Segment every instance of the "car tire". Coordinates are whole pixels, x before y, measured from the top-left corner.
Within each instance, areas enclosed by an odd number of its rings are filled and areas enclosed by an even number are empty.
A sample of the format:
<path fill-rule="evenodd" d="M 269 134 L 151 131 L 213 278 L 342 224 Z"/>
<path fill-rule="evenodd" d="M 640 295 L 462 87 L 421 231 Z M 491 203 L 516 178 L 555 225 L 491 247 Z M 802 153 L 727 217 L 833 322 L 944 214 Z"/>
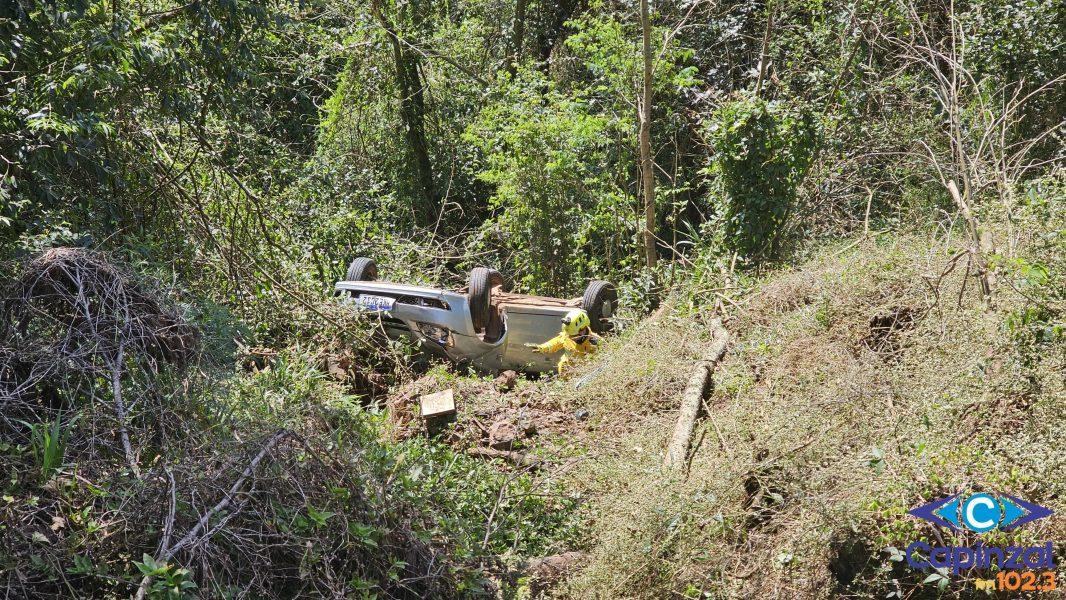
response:
<path fill-rule="evenodd" d="M 378 269 L 375 261 L 366 257 L 358 257 L 351 262 L 346 273 L 345 281 L 373 281 L 377 279 L 378 275 Z"/>
<path fill-rule="evenodd" d="M 477 331 L 485 330 L 490 322 L 491 316 L 491 294 L 494 287 L 505 286 L 505 280 L 501 273 L 493 269 L 482 267 L 475 267 L 470 273 L 468 290 L 467 294 L 473 328 Z"/>
<path fill-rule="evenodd" d="M 588 315 L 591 322 L 591 328 L 596 333 L 606 333 L 613 330 L 613 324 L 609 319 L 613 316 L 618 300 L 617 289 L 612 283 L 600 280 L 593 280 L 587 285 L 582 298 L 582 308 Z"/>

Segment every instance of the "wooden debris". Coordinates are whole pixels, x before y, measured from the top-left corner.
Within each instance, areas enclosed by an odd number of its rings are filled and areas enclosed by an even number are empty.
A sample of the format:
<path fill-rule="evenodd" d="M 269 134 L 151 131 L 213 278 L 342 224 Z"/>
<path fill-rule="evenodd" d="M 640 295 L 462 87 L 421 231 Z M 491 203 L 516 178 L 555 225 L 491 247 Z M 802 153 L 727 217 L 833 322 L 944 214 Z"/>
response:
<path fill-rule="evenodd" d="M 525 572 L 530 580 L 530 591 L 534 596 L 538 596 L 557 584 L 588 561 L 589 556 L 581 552 L 566 552 L 561 554 L 532 559 L 526 564 Z"/>
<path fill-rule="evenodd" d="M 689 447 L 700 405 L 709 393 L 712 385 L 712 374 L 720 361 L 724 357 L 730 335 L 718 319 L 712 322 L 713 342 L 708 356 L 697 363 L 682 395 L 678 418 L 664 461 L 664 467 L 680 469 L 686 464 Z"/>
<path fill-rule="evenodd" d="M 431 394 L 423 395 L 419 397 L 420 407 L 420 413 L 424 420 L 435 420 L 440 419 L 454 415 L 456 412 L 453 389 L 450 388 L 445 390 Z"/>
<path fill-rule="evenodd" d="M 485 447 L 475 447 L 467 450 L 468 455 L 479 458 L 494 459 L 499 459 L 504 460 L 516 466 L 530 468 L 536 468 L 540 466 L 541 460 L 523 453 L 507 450 L 501 450 Z"/>

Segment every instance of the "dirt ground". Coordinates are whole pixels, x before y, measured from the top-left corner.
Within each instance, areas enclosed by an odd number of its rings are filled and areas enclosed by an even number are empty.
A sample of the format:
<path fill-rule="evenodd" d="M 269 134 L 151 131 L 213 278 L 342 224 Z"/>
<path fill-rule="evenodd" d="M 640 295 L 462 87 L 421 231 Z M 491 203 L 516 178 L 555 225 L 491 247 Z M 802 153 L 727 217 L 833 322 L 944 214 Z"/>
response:
<path fill-rule="evenodd" d="M 418 435 L 432 436 L 458 450 L 486 458 L 501 458 L 506 463 L 521 462 L 528 454 L 554 454 L 560 441 L 583 437 L 588 430 L 586 409 L 572 410 L 561 406 L 544 386 L 527 381 L 512 371 L 505 372 L 494 380 L 449 377 L 435 371 L 395 390 L 388 398 L 386 404 L 395 440 Z M 456 412 L 452 417 L 427 421 L 419 416 L 419 397 L 451 388 L 454 393 Z"/>

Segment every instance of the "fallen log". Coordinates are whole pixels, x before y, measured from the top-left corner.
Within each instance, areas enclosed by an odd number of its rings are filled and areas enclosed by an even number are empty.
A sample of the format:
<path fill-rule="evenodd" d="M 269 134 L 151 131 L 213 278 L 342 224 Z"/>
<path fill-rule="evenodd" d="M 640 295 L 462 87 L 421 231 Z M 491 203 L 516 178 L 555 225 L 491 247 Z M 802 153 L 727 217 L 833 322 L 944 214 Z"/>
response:
<path fill-rule="evenodd" d="M 714 320 L 711 325 L 713 336 L 712 346 L 706 358 L 697 362 L 682 395 L 678 417 L 673 434 L 665 455 L 664 464 L 667 468 L 680 469 L 685 465 L 689 447 L 701 403 L 709 394 L 712 384 L 712 375 L 718 364 L 724 356 L 730 337 L 720 320 Z"/>
<path fill-rule="evenodd" d="M 524 467 L 533 469 L 540 466 L 541 460 L 520 452 L 509 450 L 504 450 L 487 447 L 477 447 L 466 450 L 468 455 L 479 458 L 492 459 L 501 459 L 519 467 Z"/>

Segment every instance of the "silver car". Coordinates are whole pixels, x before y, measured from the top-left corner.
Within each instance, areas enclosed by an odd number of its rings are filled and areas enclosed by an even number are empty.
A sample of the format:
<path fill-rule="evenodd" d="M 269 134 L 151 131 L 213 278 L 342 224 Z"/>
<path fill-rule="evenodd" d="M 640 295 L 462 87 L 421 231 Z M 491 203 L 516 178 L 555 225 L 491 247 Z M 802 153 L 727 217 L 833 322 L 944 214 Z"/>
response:
<path fill-rule="evenodd" d="M 571 300 L 510 293 L 502 275 L 497 270 L 481 267 L 471 270 L 467 288 L 456 291 L 377 281 L 378 269 L 373 260 L 361 256 L 350 263 L 345 279 L 336 283 L 335 290 L 359 309 L 377 315 L 386 334 L 393 339 L 406 338 L 429 354 L 446 358 L 460 365 L 470 365 L 481 371 L 497 371 L 508 369 L 536 373 L 554 370 L 559 355 L 534 353 L 527 344 L 540 344 L 560 332 L 561 318 L 572 308 L 582 308 L 589 314 L 593 331 L 603 334 L 613 329 L 611 320 L 617 303 L 617 291 L 612 283 L 596 280 L 589 283 L 582 297 Z"/>

